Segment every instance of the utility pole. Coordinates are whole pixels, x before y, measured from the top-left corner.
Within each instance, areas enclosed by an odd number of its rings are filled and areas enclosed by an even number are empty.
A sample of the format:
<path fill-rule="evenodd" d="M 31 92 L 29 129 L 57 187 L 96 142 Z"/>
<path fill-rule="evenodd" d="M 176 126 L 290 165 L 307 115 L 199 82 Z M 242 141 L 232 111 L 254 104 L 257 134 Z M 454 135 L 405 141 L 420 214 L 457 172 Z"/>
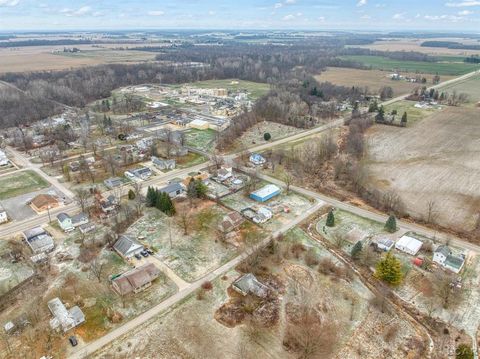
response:
<path fill-rule="evenodd" d="M 50 207 L 50 206 L 49 204 L 47 207 L 47 211 L 49 219 L 49 225 L 51 222 Z"/>

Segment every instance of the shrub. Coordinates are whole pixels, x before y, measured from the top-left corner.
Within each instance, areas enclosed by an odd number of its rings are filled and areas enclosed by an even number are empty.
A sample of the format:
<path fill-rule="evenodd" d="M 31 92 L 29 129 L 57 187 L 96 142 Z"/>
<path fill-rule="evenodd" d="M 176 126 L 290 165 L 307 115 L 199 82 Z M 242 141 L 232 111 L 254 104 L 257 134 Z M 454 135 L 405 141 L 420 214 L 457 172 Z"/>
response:
<path fill-rule="evenodd" d="M 267 132 L 268 133 L 264 133 L 264 139 L 265 141 L 269 141 L 271 138 L 271 134 Z"/>
<path fill-rule="evenodd" d="M 309 249 L 305 255 L 305 262 L 310 268 L 319 264 L 319 259 L 314 249 Z"/>
<path fill-rule="evenodd" d="M 213 289 L 213 285 L 212 282 L 208 281 L 205 281 L 201 286 L 201 288 L 207 291 L 207 290 L 211 290 Z"/>

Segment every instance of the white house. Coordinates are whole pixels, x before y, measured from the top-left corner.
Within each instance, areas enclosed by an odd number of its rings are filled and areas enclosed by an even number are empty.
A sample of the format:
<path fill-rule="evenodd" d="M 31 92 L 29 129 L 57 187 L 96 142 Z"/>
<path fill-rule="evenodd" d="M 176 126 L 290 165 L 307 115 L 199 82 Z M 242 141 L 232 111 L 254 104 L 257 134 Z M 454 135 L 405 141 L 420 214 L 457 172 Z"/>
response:
<path fill-rule="evenodd" d="M 445 245 L 441 245 L 434 251 L 433 262 L 434 262 L 439 264 L 445 268 L 453 272 L 458 274 L 462 269 L 464 265 L 465 261 L 464 256 L 459 256 L 453 255 L 449 247 Z"/>
<path fill-rule="evenodd" d="M 405 235 L 404 235 L 396 242 L 395 247 L 397 249 L 413 256 L 416 255 L 422 246 L 422 242 L 412 237 Z"/>
<path fill-rule="evenodd" d="M 262 156 L 259 154 L 255 154 L 255 153 L 251 155 L 249 159 L 251 163 L 257 166 L 258 165 L 262 165 L 266 163 L 266 159 Z"/>
<path fill-rule="evenodd" d="M 0 223 L 3 223 L 8 222 L 8 215 L 5 209 L 0 205 Z"/>
<path fill-rule="evenodd" d="M 393 247 L 395 243 L 393 240 L 386 238 L 382 238 L 380 239 L 379 239 L 375 242 L 377 246 L 377 248 L 386 252 L 390 251 Z"/>

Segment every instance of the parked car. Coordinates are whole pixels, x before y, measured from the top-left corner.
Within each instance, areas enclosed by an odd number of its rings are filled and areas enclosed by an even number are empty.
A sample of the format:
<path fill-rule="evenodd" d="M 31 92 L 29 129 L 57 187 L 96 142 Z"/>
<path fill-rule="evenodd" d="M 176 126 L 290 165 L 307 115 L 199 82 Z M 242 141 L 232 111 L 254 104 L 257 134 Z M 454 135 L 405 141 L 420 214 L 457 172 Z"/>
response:
<path fill-rule="evenodd" d="M 140 254 L 136 253 L 134 256 L 135 256 L 135 258 L 139 260 L 143 258 L 142 257 Z"/>
<path fill-rule="evenodd" d="M 70 344 L 74 347 L 78 345 L 78 342 L 75 336 L 70 336 L 69 339 Z"/>
<path fill-rule="evenodd" d="M 146 249 L 147 253 L 151 255 L 155 254 L 154 253 L 154 251 L 150 249 Z"/>
<path fill-rule="evenodd" d="M 141 252 L 140 252 L 143 257 L 148 257 L 149 255 L 149 253 L 145 250 Z"/>

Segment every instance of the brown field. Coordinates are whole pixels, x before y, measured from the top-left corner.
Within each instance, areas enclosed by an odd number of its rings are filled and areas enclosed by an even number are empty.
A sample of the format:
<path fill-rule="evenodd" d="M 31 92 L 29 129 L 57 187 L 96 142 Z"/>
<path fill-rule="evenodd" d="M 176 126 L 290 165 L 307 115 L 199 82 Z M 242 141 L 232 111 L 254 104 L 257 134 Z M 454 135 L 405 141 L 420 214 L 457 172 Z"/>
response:
<path fill-rule="evenodd" d="M 82 52 L 74 54 L 68 53 L 51 53 L 55 51 L 62 51 L 65 46 L 38 46 L 18 48 L 13 49 L 11 48 L 0 49 L 0 73 L 51 70 L 58 70 L 110 63 L 139 62 L 144 61 L 153 60 L 156 53 L 137 51 L 120 51 L 109 48 L 96 48 L 89 45 L 78 45 Z M 116 47 L 121 46 L 116 43 Z"/>
<path fill-rule="evenodd" d="M 469 39 L 451 38 L 443 39 L 445 38 L 434 38 L 430 39 L 388 39 L 384 41 L 378 41 L 370 45 L 352 46 L 355 47 L 367 48 L 372 50 L 387 51 L 413 51 L 433 55 L 465 56 L 476 55 L 480 54 L 480 50 L 470 50 L 454 49 L 430 47 L 421 47 L 420 45 L 425 41 L 454 41 L 466 44 L 472 44 L 473 40 Z M 473 42 L 473 44 L 478 44 L 478 42 Z"/>
<path fill-rule="evenodd" d="M 435 201 L 436 220 L 438 224 L 462 231 L 469 231 L 473 229 L 480 210 L 480 142 L 477 137 L 480 132 L 480 121 L 478 121 L 478 109 L 466 108 L 448 108 L 414 124 L 414 126 L 401 129 L 387 126 L 374 126 L 369 133 L 369 170 L 372 181 L 378 188 L 385 190 L 394 190 L 404 202 L 407 212 L 416 218 L 425 219 L 429 201 Z"/>
<path fill-rule="evenodd" d="M 394 92 L 394 96 L 410 93 L 414 89 L 422 85 L 403 81 L 393 81 L 388 76 L 391 72 L 376 70 L 366 70 L 343 68 L 328 68 L 326 71 L 315 77 L 318 81 L 323 82 L 327 81 L 337 85 L 349 87 L 355 86 L 368 87 L 370 93 L 377 94 L 382 87 L 389 86 L 393 88 Z M 425 75 L 430 85 L 432 82 L 433 75 Z M 402 73 L 402 75 L 415 77 L 415 74 L 409 73 Z M 442 82 L 452 78 L 448 76 L 442 76 Z"/>

